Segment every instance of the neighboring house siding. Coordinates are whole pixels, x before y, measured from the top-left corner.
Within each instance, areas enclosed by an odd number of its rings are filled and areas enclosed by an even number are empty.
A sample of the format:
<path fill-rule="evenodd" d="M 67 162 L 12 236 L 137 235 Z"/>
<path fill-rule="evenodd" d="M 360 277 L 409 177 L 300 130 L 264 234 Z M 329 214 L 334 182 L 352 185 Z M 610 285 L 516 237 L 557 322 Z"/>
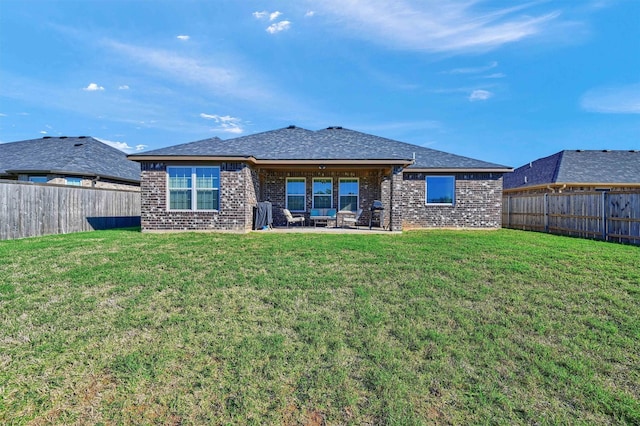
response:
<path fill-rule="evenodd" d="M 140 185 L 136 183 L 130 183 L 116 180 L 106 179 L 101 179 L 94 181 L 94 178 L 82 177 L 80 186 L 85 187 L 90 187 L 102 189 L 129 190 L 127 191 L 140 191 Z M 52 184 L 67 185 L 66 175 L 51 174 L 47 174 L 47 183 Z M 18 181 L 29 181 L 29 174 L 22 174 L 18 175 Z"/>
<path fill-rule="evenodd" d="M 207 211 L 170 211 L 167 207 L 167 179 L 166 170 L 167 164 L 163 163 L 142 162 L 142 185 L 141 190 L 142 206 L 141 225 L 143 231 L 184 230 L 223 230 L 241 232 L 250 231 L 252 224 L 248 212 L 252 207 L 250 191 L 247 191 L 248 182 L 252 181 L 251 171 L 244 163 L 220 163 L 220 210 L 215 212 Z"/>
<path fill-rule="evenodd" d="M 454 206 L 425 205 L 425 173 L 414 173 L 405 171 L 403 175 L 402 190 L 402 229 L 421 228 L 501 228 L 502 190 L 502 174 L 476 173 L 466 173 L 454 174 L 456 178 L 455 201 Z"/>

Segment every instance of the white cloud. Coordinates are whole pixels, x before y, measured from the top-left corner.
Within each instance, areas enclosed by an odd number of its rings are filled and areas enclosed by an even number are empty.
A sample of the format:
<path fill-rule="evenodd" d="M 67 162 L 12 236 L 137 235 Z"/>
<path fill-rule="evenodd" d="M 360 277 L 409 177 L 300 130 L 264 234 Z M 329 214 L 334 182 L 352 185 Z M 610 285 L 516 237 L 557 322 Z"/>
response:
<path fill-rule="evenodd" d="M 138 152 L 143 150 L 148 147 L 148 145 L 140 144 L 139 144 L 135 146 L 135 151 Z"/>
<path fill-rule="evenodd" d="M 3 113 L 0 113 L 0 117 L 6 117 L 7 115 Z"/>
<path fill-rule="evenodd" d="M 127 85 L 122 85 L 118 87 L 118 90 L 128 90 L 131 88 Z"/>
<path fill-rule="evenodd" d="M 338 25 L 342 26 L 354 36 L 403 50 L 411 50 L 441 52 L 485 51 L 541 34 L 563 24 L 559 19 L 561 13 L 557 10 L 551 10 L 535 15 L 527 10 L 540 5 L 540 2 L 531 2 L 511 7 L 495 8 L 482 7 L 482 2 L 471 0 L 467 1 L 449 2 L 438 0 L 397 0 L 393 2 L 386 0 L 325 0 L 316 4 L 324 13 L 334 15 Z"/>
<path fill-rule="evenodd" d="M 590 112 L 605 113 L 632 114 L 640 114 L 640 83 L 623 86 L 616 86 L 592 89 L 584 94 L 581 100 L 581 107 L 585 110 Z"/>
<path fill-rule="evenodd" d="M 494 61 L 487 65 L 478 67 L 460 68 L 456 68 L 444 73 L 448 74 L 472 74 L 481 73 L 492 69 L 498 66 L 498 62 Z"/>
<path fill-rule="evenodd" d="M 43 130 L 43 131 L 38 132 L 41 134 L 46 134 L 49 132 Z"/>
<path fill-rule="evenodd" d="M 487 100 L 493 96 L 493 93 L 485 90 L 474 90 L 470 95 L 468 98 L 470 102 L 478 101 L 482 101 Z"/>
<path fill-rule="evenodd" d="M 279 11 L 274 11 L 276 12 L 270 13 L 269 18 L 270 21 L 274 21 L 276 19 L 283 14 Z"/>
<path fill-rule="evenodd" d="M 126 153 L 130 153 L 133 152 L 134 148 L 130 146 L 125 142 L 120 142 L 107 140 L 99 138 L 96 137 L 97 140 L 108 145 L 120 150 Z"/>
<path fill-rule="evenodd" d="M 195 58 L 178 55 L 174 52 L 160 49 L 153 49 L 126 44 L 113 41 L 104 41 L 105 45 L 113 51 L 123 55 L 133 62 L 141 63 L 150 67 L 151 71 L 162 74 L 165 78 L 170 77 L 183 84 L 196 85 L 202 90 L 214 92 L 219 96 L 234 96 L 238 98 L 251 100 L 257 102 L 272 96 L 255 81 L 255 74 L 250 77 L 245 75 L 237 69 L 227 68 L 209 64 L 209 58 Z"/>
<path fill-rule="evenodd" d="M 105 90 L 104 87 L 97 85 L 99 84 L 94 83 L 90 83 L 87 87 L 83 88 L 83 90 L 88 91 L 103 91 Z"/>
<path fill-rule="evenodd" d="M 506 74 L 502 73 L 494 73 L 482 77 L 482 78 L 491 79 L 497 79 L 506 77 Z"/>
<path fill-rule="evenodd" d="M 210 120 L 213 120 L 219 125 L 211 130 L 222 132 L 237 134 L 243 133 L 244 131 L 242 120 L 240 118 L 234 117 L 228 115 L 222 116 L 214 114 L 209 114 L 201 113 L 199 117 Z"/>
<path fill-rule="evenodd" d="M 278 11 L 271 12 L 265 11 L 259 11 L 261 12 L 256 11 L 251 14 L 257 19 L 264 19 L 268 17 L 269 21 L 273 21 L 275 20 L 282 15 L 282 12 Z"/>
<path fill-rule="evenodd" d="M 304 16 L 306 17 L 310 17 L 314 16 L 316 12 L 311 10 L 310 10 L 306 12 Z"/>
<path fill-rule="evenodd" d="M 176 38 L 182 41 L 186 41 L 190 39 L 190 36 L 188 35 L 178 35 Z"/>
<path fill-rule="evenodd" d="M 277 23 L 273 24 L 268 27 L 267 27 L 266 31 L 272 34 L 287 30 L 290 28 L 291 23 L 292 22 L 284 20 L 286 21 L 281 21 Z"/>

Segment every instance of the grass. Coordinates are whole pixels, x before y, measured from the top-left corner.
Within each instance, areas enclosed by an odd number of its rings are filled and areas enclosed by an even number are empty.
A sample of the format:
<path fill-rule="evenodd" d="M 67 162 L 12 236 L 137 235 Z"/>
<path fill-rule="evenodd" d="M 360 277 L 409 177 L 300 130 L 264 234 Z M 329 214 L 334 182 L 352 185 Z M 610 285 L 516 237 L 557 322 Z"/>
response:
<path fill-rule="evenodd" d="M 519 231 L 418 231 L 395 235 L 247 234 L 141 234 L 125 229 L 0 242 L 0 423 L 5 424 L 461 424 L 640 424 L 640 248 Z"/>

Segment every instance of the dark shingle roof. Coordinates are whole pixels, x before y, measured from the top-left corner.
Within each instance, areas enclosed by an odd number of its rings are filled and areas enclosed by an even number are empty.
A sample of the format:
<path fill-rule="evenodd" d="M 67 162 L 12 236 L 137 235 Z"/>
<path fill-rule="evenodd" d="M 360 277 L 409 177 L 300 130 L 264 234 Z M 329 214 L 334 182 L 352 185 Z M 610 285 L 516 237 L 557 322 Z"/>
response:
<path fill-rule="evenodd" d="M 634 184 L 640 183 L 640 151 L 634 150 L 630 151 L 616 150 L 564 150 L 547 157 L 539 159 L 518 168 L 512 173 L 504 176 L 504 188 L 507 189 L 557 183 L 583 183 Z"/>
<path fill-rule="evenodd" d="M 125 153 L 101 142 L 91 137 L 45 137 L 45 138 L 0 144 L 0 175 L 6 175 L 8 171 L 45 172 L 64 174 L 97 176 L 122 180 L 140 182 L 140 165 L 135 162 L 128 160 Z"/>
<path fill-rule="evenodd" d="M 418 169 L 422 168 L 497 169 L 510 169 L 509 167 L 464 157 L 339 127 L 333 127 L 316 131 L 291 126 L 289 127 L 226 140 L 215 138 L 134 154 L 135 160 L 143 160 L 145 156 L 210 156 L 253 157 L 259 160 L 400 160 L 410 162 L 415 157 L 415 163 L 409 168 Z"/>

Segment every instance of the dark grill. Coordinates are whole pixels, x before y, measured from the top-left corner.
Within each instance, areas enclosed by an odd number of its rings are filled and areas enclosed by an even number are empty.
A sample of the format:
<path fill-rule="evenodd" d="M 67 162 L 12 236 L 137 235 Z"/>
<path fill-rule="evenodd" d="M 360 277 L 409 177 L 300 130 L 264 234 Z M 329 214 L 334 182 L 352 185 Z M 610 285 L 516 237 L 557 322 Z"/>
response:
<path fill-rule="evenodd" d="M 384 228 L 384 208 L 383 203 L 379 200 L 374 200 L 370 208 L 369 227 L 371 230 L 373 223 L 377 223 L 380 228 Z"/>

